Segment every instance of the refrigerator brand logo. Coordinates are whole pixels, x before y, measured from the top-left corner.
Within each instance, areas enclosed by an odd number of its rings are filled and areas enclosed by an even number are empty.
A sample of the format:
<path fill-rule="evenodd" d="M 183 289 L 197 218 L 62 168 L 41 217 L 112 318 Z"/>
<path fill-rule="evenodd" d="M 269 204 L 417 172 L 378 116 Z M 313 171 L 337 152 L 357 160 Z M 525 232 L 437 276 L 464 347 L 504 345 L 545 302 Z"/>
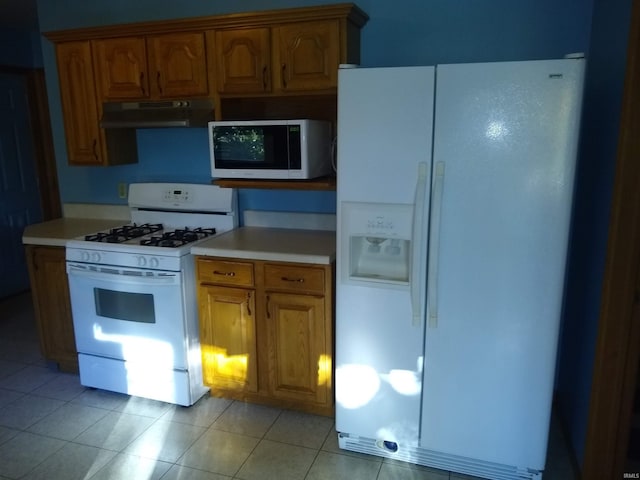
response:
<path fill-rule="evenodd" d="M 640 477 L 640 473 L 624 473 L 623 476 L 623 478 L 635 479 L 639 479 Z"/>

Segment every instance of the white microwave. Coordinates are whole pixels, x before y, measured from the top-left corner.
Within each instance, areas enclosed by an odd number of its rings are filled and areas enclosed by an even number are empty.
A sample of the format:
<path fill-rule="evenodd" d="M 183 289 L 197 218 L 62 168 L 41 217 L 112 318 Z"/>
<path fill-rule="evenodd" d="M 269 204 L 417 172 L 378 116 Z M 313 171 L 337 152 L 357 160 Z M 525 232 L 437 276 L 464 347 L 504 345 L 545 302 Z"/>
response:
<path fill-rule="evenodd" d="M 330 122 L 316 120 L 301 119 L 297 120 L 215 121 L 208 123 L 208 131 L 212 176 L 216 178 L 272 179 L 310 179 L 327 175 L 332 172 L 331 151 L 331 126 Z"/>

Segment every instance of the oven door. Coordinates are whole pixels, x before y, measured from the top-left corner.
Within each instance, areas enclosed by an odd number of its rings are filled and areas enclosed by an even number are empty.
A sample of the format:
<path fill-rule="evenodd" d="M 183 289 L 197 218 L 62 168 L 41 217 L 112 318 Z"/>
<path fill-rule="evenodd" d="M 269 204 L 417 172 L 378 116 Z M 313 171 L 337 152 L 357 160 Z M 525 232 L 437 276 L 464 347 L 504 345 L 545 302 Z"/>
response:
<path fill-rule="evenodd" d="M 185 319 L 183 296 L 183 281 L 181 272 L 168 272 L 67 262 L 67 268 L 76 344 L 79 353 L 115 359 L 130 363 L 162 365 L 174 369 L 187 369 Z"/>

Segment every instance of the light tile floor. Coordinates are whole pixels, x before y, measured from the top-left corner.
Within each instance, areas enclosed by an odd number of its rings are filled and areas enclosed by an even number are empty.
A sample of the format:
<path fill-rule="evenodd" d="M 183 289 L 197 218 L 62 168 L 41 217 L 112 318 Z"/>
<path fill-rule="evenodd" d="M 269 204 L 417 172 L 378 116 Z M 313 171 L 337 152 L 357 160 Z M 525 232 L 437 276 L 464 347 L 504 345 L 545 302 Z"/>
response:
<path fill-rule="evenodd" d="M 366 455 L 339 450 L 333 419 L 211 397 L 207 397 L 188 408 L 82 387 L 77 375 L 57 372 L 45 363 L 39 351 L 30 295 L 24 294 L 0 302 L 0 479 L 59 480 L 91 479 L 96 480 L 216 480 L 229 479 L 260 480 L 438 480 L 472 478 Z M 550 443 L 546 480 L 567 480 L 573 477 L 562 435 L 554 422 Z"/>

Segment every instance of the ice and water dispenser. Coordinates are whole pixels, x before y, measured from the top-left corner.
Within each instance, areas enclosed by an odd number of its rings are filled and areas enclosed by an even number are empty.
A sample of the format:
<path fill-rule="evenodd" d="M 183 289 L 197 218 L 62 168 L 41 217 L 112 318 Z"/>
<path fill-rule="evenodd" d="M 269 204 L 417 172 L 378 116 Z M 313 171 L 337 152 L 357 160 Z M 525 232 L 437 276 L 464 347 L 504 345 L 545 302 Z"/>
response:
<path fill-rule="evenodd" d="M 341 247 L 346 257 L 342 264 L 342 279 L 348 283 L 381 283 L 387 285 L 405 286 L 409 284 L 411 272 L 411 260 L 413 213 L 413 205 L 401 204 L 386 204 L 351 202 L 342 202 Z"/>

